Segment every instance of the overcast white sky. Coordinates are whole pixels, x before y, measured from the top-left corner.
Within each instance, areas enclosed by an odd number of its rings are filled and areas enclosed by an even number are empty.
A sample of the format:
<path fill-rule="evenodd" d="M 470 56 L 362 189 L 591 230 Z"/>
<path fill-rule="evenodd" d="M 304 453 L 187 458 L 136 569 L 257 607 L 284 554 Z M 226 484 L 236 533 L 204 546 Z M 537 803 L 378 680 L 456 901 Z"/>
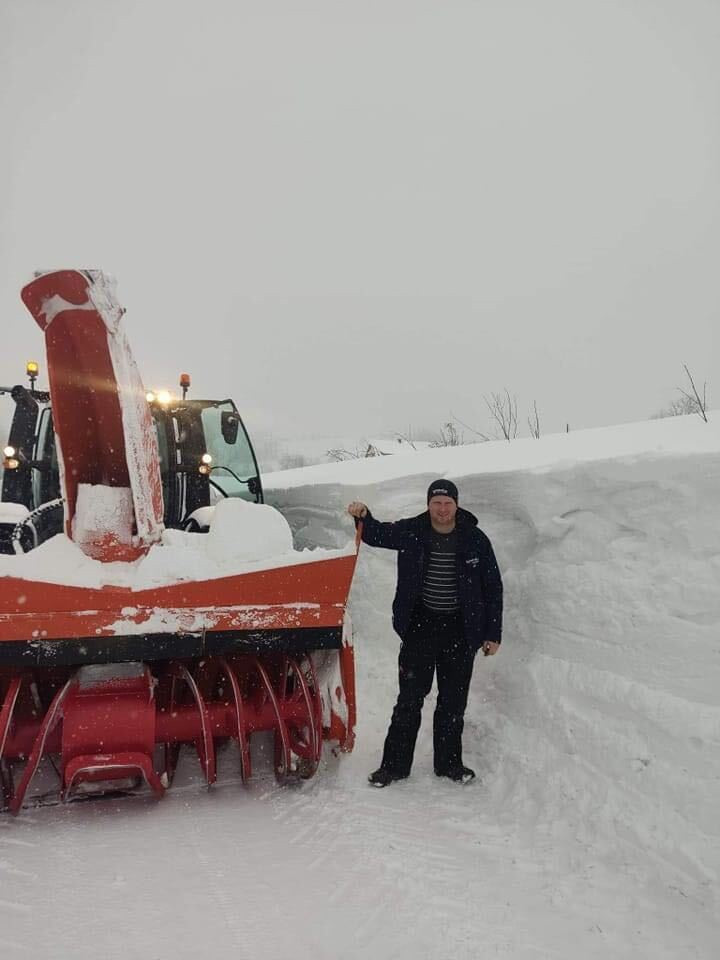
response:
<path fill-rule="evenodd" d="M 36 268 L 97 267 L 116 275 L 131 342 L 147 386 L 174 384 L 183 369 L 192 373 L 194 396 L 233 395 L 254 433 L 363 434 L 440 425 L 452 413 L 482 428 L 488 424 L 482 395 L 507 387 L 518 395 L 522 420 L 536 399 L 545 432 L 643 419 L 674 398 L 684 362 L 720 396 L 717 329 L 720 315 L 720 6 L 717 0 L 355 0 L 203 0 L 0 0 L 0 312 L 3 328 L 0 382 L 20 380 L 24 360 L 42 352 L 40 335 L 19 301 L 19 290 Z"/>

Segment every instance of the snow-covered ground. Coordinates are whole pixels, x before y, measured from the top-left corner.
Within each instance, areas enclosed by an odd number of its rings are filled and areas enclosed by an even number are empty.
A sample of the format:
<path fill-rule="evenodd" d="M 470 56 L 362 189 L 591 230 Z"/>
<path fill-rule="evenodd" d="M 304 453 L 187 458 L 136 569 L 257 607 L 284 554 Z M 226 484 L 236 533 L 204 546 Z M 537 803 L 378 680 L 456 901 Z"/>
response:
<path fill-rule="evenodd" d="M 320 775 L 297 790 L 275 787 L 269 762 L 258 764 L 253 785 L 241 788 L 232 752 L 220 757 L 220 784 L 209 792 L 200 786 L 195 760 L 188 751 L 177 784 L 161 804 L 139 797 L 47 808 L 0 820 L 0 955 L 4 958 L 275 958 L 442 960 L 503 957 L 521 960 L 715 959 L 720 941 L 720 482 L 720 413 L 708 425 L 691 416 L 535 440 L 487 444 L 315 467 L 266 477 L 267 497 L 288 517 L 298 546 L 343 547 L 352 528 L 343 508 L 350 498 L 365 499 L 381 520 L 420 512 L 429 480 L 450 475 L 496 547 L 506 585 L 505 640 L 498 657 L 477 662 L 467 717 L 464 756 L 480 778 L 463 788 L 432 776 L 429 702 L 411 779 L 378 792 L 364 781 L 376 764 L 395 694 L 398 641 L 388 621 L 396 567 L 393 553 L 363 548 L 351 598 L 358 677 L 358 742 L 352 756 L 328 759 Z"/>

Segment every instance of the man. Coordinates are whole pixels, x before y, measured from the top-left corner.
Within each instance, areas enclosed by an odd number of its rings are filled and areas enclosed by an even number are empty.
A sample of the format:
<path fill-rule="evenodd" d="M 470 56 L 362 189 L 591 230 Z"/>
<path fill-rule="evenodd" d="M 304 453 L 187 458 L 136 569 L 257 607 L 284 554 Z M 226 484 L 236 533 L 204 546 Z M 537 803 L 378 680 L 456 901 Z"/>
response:
<path fill-rule="evenodd" d="M 502 581 L 490 540 L 478 527 L 476 516 L 458 506 L 458 490 L 453 482 L 442 478 L 431 484 L 427 493 L 427 512 L 392 523 L 378 522 L 364 503 L 355 500 L 347 508 L 357 523 L 363 521 L 362 540 L 369 545 L 398 550 L 398 577 L 393 609 L 393 625 L 402 640 L 399 657 L 399 693 L 385 742 L 381 766 L 369 776 L 369 782 L 378 788 L 409 777 L 424 699 L 432 688 L 433 676 L 437 672 L 438 693 L 433 728 L 435 774 L 464 784 L 475 777 L 474 771 L 463 765 L 461 742 L 467 698 L 476 653 L 481 647 L 485 656 L 495 655 L 501 642 Z"/>

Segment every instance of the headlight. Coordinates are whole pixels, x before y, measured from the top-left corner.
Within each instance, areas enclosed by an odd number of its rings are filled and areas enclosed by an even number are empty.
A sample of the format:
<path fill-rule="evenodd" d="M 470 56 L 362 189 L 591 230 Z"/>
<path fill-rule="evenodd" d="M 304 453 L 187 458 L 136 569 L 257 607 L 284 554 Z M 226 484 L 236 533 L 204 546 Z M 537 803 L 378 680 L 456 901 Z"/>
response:
<path fill-rule="evenodd" d="M 166 390 L 162 390 L 157 393 L 157 400 L 161 405 L 165 406 L 170 404 L 172 399 L 171 394 Z"/>
<path fill-rule="evenodd" d="M 212 456 L 208 453 L 204 453 L 201 458 L 202 463 L 208 465 L 212 463 Z"/>
<path fill-rule="evenodd" d="M 14 458 L 16 454 L 15 448 L 11 446 L 6 446 L 3 451 L 4 457 L 9 458 Z"/>

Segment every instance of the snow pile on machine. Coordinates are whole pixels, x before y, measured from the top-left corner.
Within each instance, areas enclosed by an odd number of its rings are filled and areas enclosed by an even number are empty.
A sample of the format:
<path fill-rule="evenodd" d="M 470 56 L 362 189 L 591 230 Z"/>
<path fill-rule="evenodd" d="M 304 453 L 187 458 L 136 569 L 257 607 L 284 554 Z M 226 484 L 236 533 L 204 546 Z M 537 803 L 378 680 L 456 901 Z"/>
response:
<path fill-rule="evenodd" d="M 351 540 L 345 549 L 333 550 L 320 548 L 295 550 L 289 524 L 278 510 L 266 504 L 252 504 L 239 499 L 224 499 L 207 511 L 208 534 L 190 533 L 178 530 L 163 530 L 161 540 L 135 561 L 103 562 L 85 554 L 74 540 L 63 534 L 57 535 L 30 552 L 13 556 L 0 556 L 0 577 L 17 577 L 45 583 L 88 588 L 121 587 L 137 591 L 189 581 L 206 581 L 262 570 L 293 567 L 299 564 L 356 556 L 356 545 Z"/>
<path fill-rule="evenodd" d="M 243 780 L 251 774 L 250 736 L 257 731 L 273 731 L 277 778 L 311 777 L 319 765 L 323 738 L 351 750 L 355 724 L 352 646 L 345 611 L 357 549 L 295 553 L 286 520 L 269 507 L 224 499 L 213 509 L 208 535 L 163 530 L 163 504 L 156 437 L 141 381 L 119 321 L 122 314 L 107 278 L 95 272 L 62 271 L 41 276 L 23 290 L 24 301 L 44 331 L 65 513 L 65 532 L 25 556 L 0 559 L 0 770 L 5 803 L 13 813 L 22 807 L 30 782 L 44 756 L 56 757 L 62 799 L 83 792 L 134 787 L 144 782 L 160 796 L 171 781 L 182 743 L 194 744 L 209 785 L 216 779 L 216 749 L 219 741 L 236 741 Z"/>

